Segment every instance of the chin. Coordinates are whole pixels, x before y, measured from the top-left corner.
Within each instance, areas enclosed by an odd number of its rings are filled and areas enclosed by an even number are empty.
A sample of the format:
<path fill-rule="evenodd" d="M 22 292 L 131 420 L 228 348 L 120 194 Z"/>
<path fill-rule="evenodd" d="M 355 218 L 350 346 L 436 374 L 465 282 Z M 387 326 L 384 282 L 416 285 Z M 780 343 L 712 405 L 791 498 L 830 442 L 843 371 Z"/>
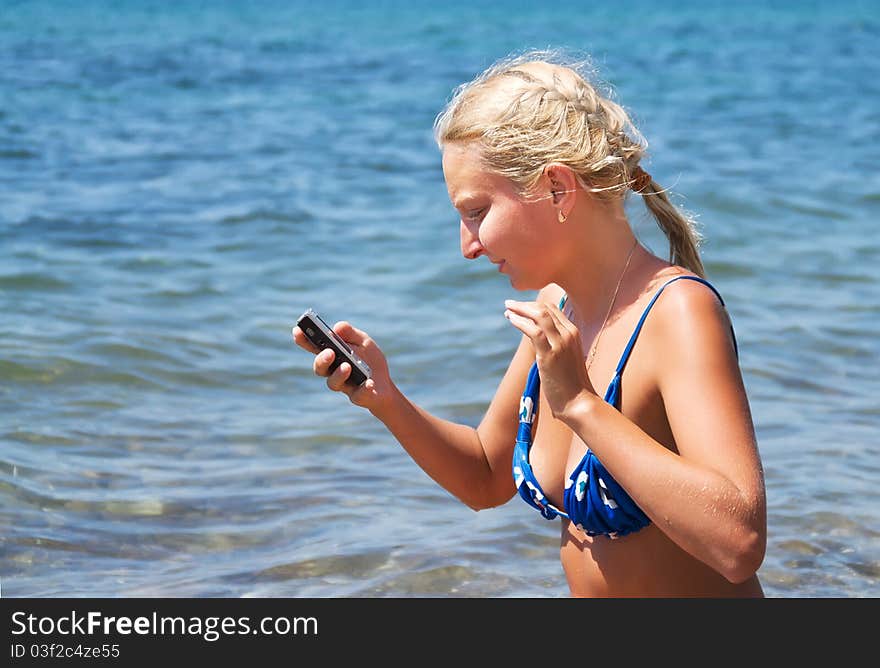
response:
<path fill-rule="evenodd" d="M 533 281 L 525 281 L 521 278 L 517 277 L 509 276 L 509 283 L 514 290 L 522 292 L 527 291 L 539 290 L 547 284 L 539 285 L 533 285 Z"/>
<path fill-rule="evenodd" d="M 505 266 L 505 273 L 511 286 L 518 291 L 523 291 L 538 290 L 544 287 L 545 283 L 538 284 L 535 274 L 528 274 L 523 272 L 511 271 Z"/>

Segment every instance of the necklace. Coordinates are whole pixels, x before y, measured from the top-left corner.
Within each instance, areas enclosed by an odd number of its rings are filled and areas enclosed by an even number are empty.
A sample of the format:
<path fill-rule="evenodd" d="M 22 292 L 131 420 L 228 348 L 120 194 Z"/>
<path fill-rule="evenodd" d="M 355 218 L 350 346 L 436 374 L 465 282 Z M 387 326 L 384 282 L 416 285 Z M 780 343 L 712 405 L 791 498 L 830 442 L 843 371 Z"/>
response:
<path fill-rule="evenodd" d="M 598 344 L 614 305 L 620 287 L 624 276 L 627 270 L 636 247 L 639 244 L 637 238 L 630 251 L 622 272 L 618 281 L 615 289 L 605 317 L 598 333 L 591 347 L 586 364 L 586 369 L 590 368 L 598 346 Z"/>

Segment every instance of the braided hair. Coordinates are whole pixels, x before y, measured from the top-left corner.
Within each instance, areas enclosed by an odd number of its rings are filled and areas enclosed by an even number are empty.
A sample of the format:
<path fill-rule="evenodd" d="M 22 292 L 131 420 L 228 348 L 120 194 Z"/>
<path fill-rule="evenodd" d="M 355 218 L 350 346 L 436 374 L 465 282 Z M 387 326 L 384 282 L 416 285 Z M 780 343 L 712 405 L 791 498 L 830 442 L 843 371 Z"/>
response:
<path fill-rule="evenodd" d="M 497 62 L 471 81 L 458 87 L 434 124 L 435 138 L 440 148 L 451 142 L 474 142 L 478 144 L 484 165 L 488 170 L 508 178 L 518 187 L 523 198 L 529 197 L 549 163 L 561 163 L 572 169 L 581 187 L 595 197 L 607 199 L 624 197 L 630 190 L 638 192 L 670 243 L 670 260 L 701 276 L 706 275 L 698 251 L 700 239 L 694 221 L 671 202 L 666 193 L 639 165 L 647 150 L 647 143 L 622 107 L 591 84 L 583 63 L 567 62 L 555 52 L 531 51 L 522 55 Z"/>

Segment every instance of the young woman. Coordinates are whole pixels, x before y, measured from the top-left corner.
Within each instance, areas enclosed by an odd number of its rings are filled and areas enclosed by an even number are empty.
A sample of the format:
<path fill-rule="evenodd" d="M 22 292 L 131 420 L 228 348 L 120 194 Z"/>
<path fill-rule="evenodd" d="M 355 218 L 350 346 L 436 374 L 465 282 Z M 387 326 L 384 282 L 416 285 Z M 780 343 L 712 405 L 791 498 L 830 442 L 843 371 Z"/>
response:
<path fill-rule="evenodd" d="M 384 354 L 366 333 L 343 321 L 333 328 L 373 369 L 373 378 L 357 388 L 345 382 L 351 370 L 345 363 L 329 374 L 333 351 L 318 352 L 295 327 L 294 342 L 315 354 L 314 372 L 383 422 L 416 462 L 442 486 L 475 510 L 499 506 L 517 494 L 547 519 L 561 518 L 561 561 L 573 596 L 763 596 L 757 574 L 766 545 L 766 511 L 763 475 L 732 328 L 719 293 L 705 280 L 692 225 L 640 165 L 646 146 L 621 107 L 601 94 L 574 68 L 544 54 L 530 54 L 498 63 L 458 90 L 434 124 L 449 196 L 461 217 L 461 251 L 468 260 L 484 256 L 519 290 L 539 290 L 536 301 L 506 301 L 505 317 L 524 335 L 477 429 L 439 419 L 410 402 L 392 382 Z M 671 243 L 671 263 L 655 256 L 639 244 L 625 215 L 624 199 L 629 191 L 640 195 Z"/>

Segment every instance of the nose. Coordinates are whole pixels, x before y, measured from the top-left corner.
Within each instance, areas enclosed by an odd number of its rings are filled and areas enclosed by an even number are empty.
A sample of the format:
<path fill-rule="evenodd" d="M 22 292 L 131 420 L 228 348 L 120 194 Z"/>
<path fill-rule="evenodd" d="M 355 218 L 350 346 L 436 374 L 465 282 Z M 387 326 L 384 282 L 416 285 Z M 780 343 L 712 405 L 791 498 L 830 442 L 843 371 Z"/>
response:
<path fill-rule="evenodd" d="M 460 227 L 461 249 L 462 255 L 467 259 L 473 260 L 484 254 L 485 251 L 479 239 L 476 225 L 471 226 L 462 221 Z"/>

